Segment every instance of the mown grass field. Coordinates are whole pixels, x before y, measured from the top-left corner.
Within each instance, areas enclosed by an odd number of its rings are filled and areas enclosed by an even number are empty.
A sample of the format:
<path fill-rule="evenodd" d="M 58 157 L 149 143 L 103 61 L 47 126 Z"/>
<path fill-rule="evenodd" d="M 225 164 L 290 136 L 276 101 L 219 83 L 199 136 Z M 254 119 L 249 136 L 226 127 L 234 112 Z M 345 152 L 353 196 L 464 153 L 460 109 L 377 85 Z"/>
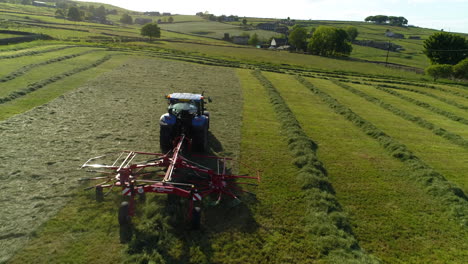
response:
<path fill-rule="evenodd" d="M 37 41 L 0 47 L 0 180 L 3 190 L 0 194 L 0 263 L 241 263 L 466 263 L 468 259 L 468 201 L 467 197 L 468 135 L 468 90 L 465 83 L 432 83 L 423 75 L 368 63 L 246 48 L 236 48 L 218 40 L 163 31 L 163 38 L 155 42 L 88 42 L 90 34 L 114 33 L 120 37 L 138 36 L 137 25 L 127 28 L 54 20 L 51 9 L 30 7 L 22 9 L 15 5 L 0 3 L 0 10 L 19 11 L 25 14 L 7 13 L 24 21 L 38 20 L 36 26 L 26 27 L 16 24 L 15 29 L 42 30 L 43 22 L 56 23 L 60 29 L 48 29 L 51 35 L 74 34 L 73 29 L 86 29 L 79 42 Z M 78 169 L 89 157 L 125 149 L 155 152 L 159 150 L 159 116 L 166 111 L 165 94 L 172 92 L 203 92 L 214 99 L 208 107 L 211 113 L 210 153 L 214 155 L 233 157 L 262 171 L 262 181 L 254 190 L 255 196 L 245 195 L 236 207 L 228 199 L 216 208 L 204 202 L 201 231 L 190 230 L 181 216 L 184 203 L 164 196 L 148 195 L 146 202 L 139 202 L 137 215 L 134 219 L 135 235 L 129 244 L 120 244 L 116 209 L 122 198 L 117 190 L 100 203 L 95 202 L 94 191 L 86 192 L 77 179 L 91 175 Z M 363 38 L 379 38 L 381 27 L 361 23 Z M 419 54 L 410 59 L 402 57 L 399 63 L 419 67 L 426 65 Z M 432 30 L 411 28 L 405 33 L 426 37 Z M 382 55 L 358 49 L 361 57 Z M 416 52 L 420 43 L 416 41 L 408 51 Z M 198 21 L 191 16 L 183 16 L 180 21 Z M 316 21 L 317 25 L 335 23 L 330 21 Z M 335 22 L 336 26 L 346 26 L 346 22 Z"/>

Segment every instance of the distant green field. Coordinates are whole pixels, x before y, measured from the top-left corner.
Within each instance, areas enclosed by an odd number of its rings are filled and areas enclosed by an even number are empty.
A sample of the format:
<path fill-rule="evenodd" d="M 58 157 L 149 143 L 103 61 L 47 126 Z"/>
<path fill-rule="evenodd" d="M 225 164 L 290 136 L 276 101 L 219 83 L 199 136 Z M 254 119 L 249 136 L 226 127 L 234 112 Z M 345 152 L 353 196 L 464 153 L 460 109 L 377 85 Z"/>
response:
<path fill-rule="evenodd" d="M 265 41 L 272 37 L 279 36 L 280 34 L 271 31 L 259 30 L 243 30 L 241 27 L 233 25 L 216 22 L 209 21 L 205 21 L 195 22 L 183 23 L 161 24 L 160 26 L 162 29 L 175 31 L 185 33 L 206 36 L 215 38 L 220 39 L 224 38 L 224 34 L 227 33 L 231 36 L 240 36 L 244 34 L 248 34 L 250 35 L 257 34 L 260 39 Z"/>

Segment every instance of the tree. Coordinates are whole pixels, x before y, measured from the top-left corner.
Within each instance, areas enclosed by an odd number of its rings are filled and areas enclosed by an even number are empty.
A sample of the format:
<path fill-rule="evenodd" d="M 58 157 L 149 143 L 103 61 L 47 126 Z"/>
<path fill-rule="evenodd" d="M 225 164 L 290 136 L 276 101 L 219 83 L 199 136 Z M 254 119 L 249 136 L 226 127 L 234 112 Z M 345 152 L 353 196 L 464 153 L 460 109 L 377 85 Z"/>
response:
<path fill-rule="evenodd" d="M 104 6 L 102 4 L 101 6 L 97 8 L 95 12 L 95 16 L 101 21 L 106 21 L 106 10 Z"/>
<path fill-rule="evenodd" d="M 245 25 L 247 24 L 247 20 L 245 17 L 242 21 L 242 24 Z"/>
<path fill-rule="evenodd" d="M 71 7 L 68 9 L 68 13 L 67 16 L 70 20 L 75 21 L 81 21 L 82 19 L 81 13 L 79 9 L 76 7 Z"/>
<path fill-rule="evenodd" d="M 259 39 L 257 33 L 254 33 L 249 39 L 248 44 L 254 46 L 255 46 L 259 43 Z"/>
<path fill-rule="evenodd" d="M 62 9 L 57 9 L 55 12 L 55 17 L 58 18 L 65 18 L 65 11 Z"/>
<path fill-rule="evenodd" d="M 386 23 L 396 26 L 405 26 L 408 24 L 408 20 L 406 18 L 399 16 L 401 17 L 389 16 L 382 15 L 378 15 L 376 16 L 369 16 L 365 18 L 365 22 L 373 22 L 377 24 L 388 24 Z"/>
<path fill-rule="evenodd" d="M 434 82 L 435 81 L 440 78 L 450 78 L 453 74 L 453 66 L 448 64 L 440 64 L 438 65 L 432 65 L 427 68 L 425 70 L 427 74 L 434 78 Z"/>
<path fill-rule="evenodd" d="M 128 14 L 123 14 L 120 20 L 121 23 L 126 24 L 133 24 L 133 18 Z"/>
<path fill-rule="evenodd" d="M 168 19 L 169 24 L 170 23 L 173 23 L 174 21 L 174 19 L 171 15 Z"/>
<path fill-rule="evenodd" d="M 454 65 L 466 58 L 468 54 L 468 41 L 464 37 L 446 32 L 439 32 L 432 35 L 424 41 L 423 51 L 433 64 L 449 64 Z"/>
<path fill-rule="evenodd" d="M 357 28 L 352 26 L 347 26 L 349 27 L 345 27 L 347 28 L 345 29 L 348 35 L 348 40 L 351 42 L 355 40 L 359 33 L 358 32 Z"/>
<path fill-rule="evenodd" d="M 294 46 L 298 49 L 303 50 L 307 50 L 307 29 L 298 25 L 294 25 L 292 32 L 289 35 L 288 42 Z"/>
<path fill-rule="evenodd" d="M 468 58 L 466 58 L 454 66 L 453 65 L 453 69 L 454 77 L 462 79 L 467 79 L 468 81 Z"/>
<path fill-rule="evenodd" d="M 332 27 L 328 26 L 319 26 L 314 32 L 309 42 L 307 47 L 309 52 L 316 55 L 325 56 L 346 56 L 350 54 L 352 50 L 352 44 L 347 40 L 348 36 L 345 30 Z"/>
<path fill-rule="evenodd" d="M 149 24 L 145 24 L 141 29 L 141 34 L 142 36 L 146 36 L 150 38 L 150 42 L 152 39 L 153 38 L 159 38 L 160 36 L 160 29 L 158 25 L 159 24 L 153 23 L 147 23 Z"/>

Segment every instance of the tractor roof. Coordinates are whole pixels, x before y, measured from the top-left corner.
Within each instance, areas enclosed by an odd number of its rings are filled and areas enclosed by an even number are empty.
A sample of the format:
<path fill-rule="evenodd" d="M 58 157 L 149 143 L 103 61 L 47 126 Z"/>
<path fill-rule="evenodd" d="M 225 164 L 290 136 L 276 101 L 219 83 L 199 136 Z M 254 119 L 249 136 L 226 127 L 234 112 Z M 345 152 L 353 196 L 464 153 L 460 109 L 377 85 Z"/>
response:
<path fill-rule="evenodd" d="M 203 95 L 199 94 L 185 93 L 173 93 L 168 95 L 167 94 L 167 99 L 172 100 L 176 100 L 187 101 L 191 100 L 195 101 L 199 101 L 204 99 Z"/>

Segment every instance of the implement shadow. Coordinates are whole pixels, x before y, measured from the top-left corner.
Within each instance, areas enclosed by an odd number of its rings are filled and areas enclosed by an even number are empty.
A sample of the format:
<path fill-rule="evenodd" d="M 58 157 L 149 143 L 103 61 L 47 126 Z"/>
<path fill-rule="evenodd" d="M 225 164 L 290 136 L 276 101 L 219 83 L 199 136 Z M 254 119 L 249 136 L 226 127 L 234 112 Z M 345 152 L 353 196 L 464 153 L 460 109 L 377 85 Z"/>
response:
<path fill-rule="evenodd" d="M 215 205 L 218 196 L 210 197 L 205 197 L 201 205 L 202 209 L 201 225 L 199 230 L 192 230 L 188 223 L 180 220 L 187 217 L 179 215 L 187 211 L 180 212 L 171 216 L 171 223 L 175 231 L 176 238 L 183 243 L 183 254 L 178 258 L 170 258 L 165 260 L 169 263 L 189 263 L 200 262 L 212 263 L 214 252 L 212 245 L 212 239 L 218 237 L 221 233 L 228 232 L 232 232 L 250 234 L 255 232 L 259 226 L 253 217 L 250 207 L 256 203 L 256 197 L 252 194 L 239 191 L 235 192 L 241 202 L 230 197 L 224 196 L 219 203 Z M 217 153 L 225 151 L 222 144 L 210 131 L 208 137 L 208 149 L 210 150 L 205 153 L 193 153 L 196 155 L 186 157 L 203 166 L 216 170 L 217 166 L 217 159 L 209 159 L 200 157 L 196 157 L 197 154 L 211 156 L 217 156 Z M 227 173 L 237 174 L 237 168 L 231 168 Z M 167 207 L 172 206 L 169 198 Z M 240 185 L 236 185 L 237 188 L 243 189 Z"/>
<path fill-rule="evenodd" d="M 192 229 L 191 222 L 187 220 L 189 201 L 176 195 L 168 195 L 166 200 L 161 196 L 156 197 L 146 204 L 146 208 L 155 206 L 154 203 L 160 203 L 155 212 L 150 214 L 151 220 L 141 219 L 148 222 L 148 229 L 140 229 L 139 233 L 130 244 L 130 247 L 138 250 L 129 252 L 132 261 L 163 259 L 165 263 L 214 263 L 213 238 L 219 237 L 220 233 L 241 233 L 248 234 L 253 233 L 260 227 L 253 217 L 250 208 L 257 201 L 253 194 L 236 191 L 235 195 L 239 197 L 242 202 L 224 195 L 220 202 L 215 205 L 218 196 L 211 197 L 207 195 L 202 202 L 196 205 L 201 207 L 201 227 L 196 230 Z M 208 137 L 209 142 L 208 151 L 204 153 L 183 153 L 184 157 L 200 165 L 217 171 L 217 159 L 210 159 L 196 155 L 212 156 L 217 157 L 216 153 L 224 151 L 222 144 L 210 131 Z M 176 173 L 185 176 L 194 173 L 186 169 L 177 169 Z M 237 168 L 233 168 L 232 174 L 236 174 Z M 244 189 L 240 185 L 236 185 L 240 189 Z M 173 246 L 178 245 L 175 251 Z M 228 169 L 227 174 L 232 173 Z M 149 230 L 143 234 L 143 230 Z"/>

